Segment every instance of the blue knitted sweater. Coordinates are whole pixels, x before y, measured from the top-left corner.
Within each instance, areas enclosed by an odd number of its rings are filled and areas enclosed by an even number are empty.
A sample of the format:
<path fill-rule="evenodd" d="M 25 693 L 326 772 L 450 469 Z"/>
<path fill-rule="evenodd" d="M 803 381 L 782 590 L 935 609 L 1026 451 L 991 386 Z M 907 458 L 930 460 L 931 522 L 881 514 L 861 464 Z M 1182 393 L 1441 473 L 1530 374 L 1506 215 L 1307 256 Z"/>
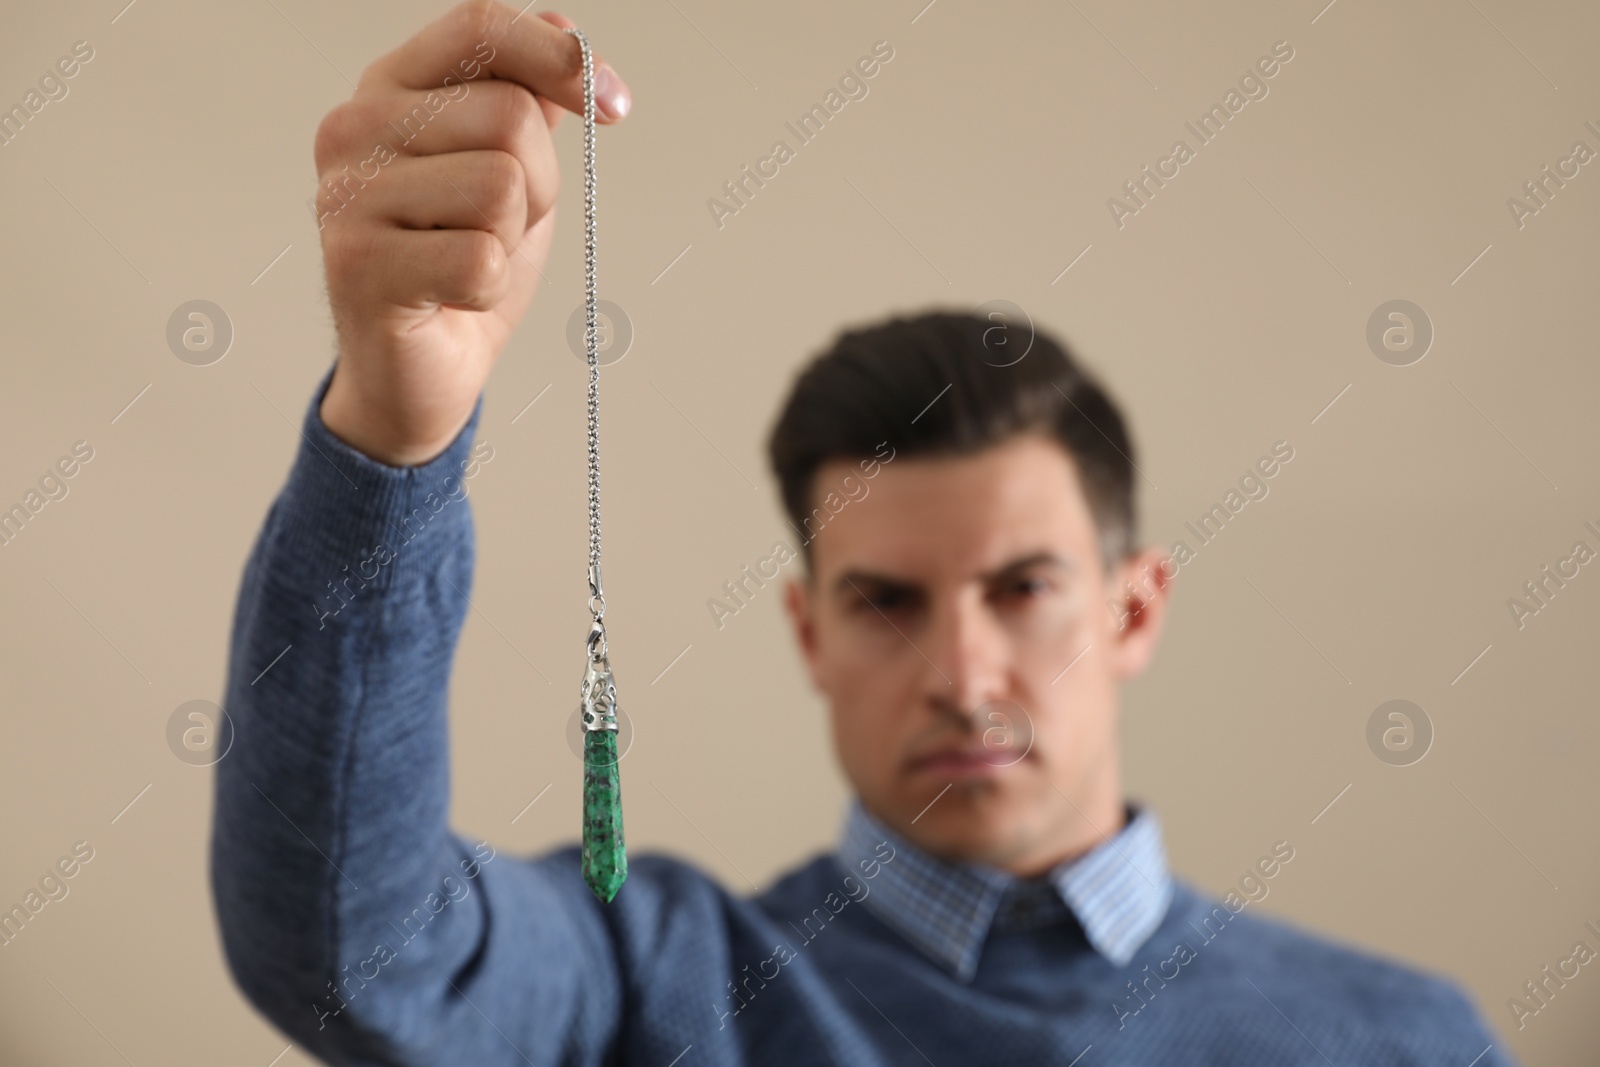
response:
<path fill-rule="evenodd" d="M 446 695 L 449 671 L 472 584 L 475 539 L 465 487 L 490 452 L 472 442 L 482 403 L 451 448 L 425 466 L 397 469 L 374 462 L 334 438 L 317 415 L 327 376 L 306 411 L 301 446 L 245 567 L 233 627 L 225 705 L 236 736 L 217 768 L 211 876 L 226 959 L 243 993 L 299 1046 L 330 1063 L 401 1065 L 853 1065 L 1233 1065 L 1502 1067 L 1510 1062 L 1454 986 L 1240 913 L 1210 942 L 1196 937 L 1218 905 L 1180 882 L 1163 924 L 1123 968 L 1091 950 L 1075 925 L 991 935 L 972 981 L 954 979 L 862 907 L 819 907 L 842 898 L 842 871 L 830 854 L 803 863 L 757 899 L 735 896 L 689 864 L 659 855 L 633 857 L 628 881 L 611 905 L 599 905 L 581 880 L 575 847 L 536 857 L 510 856 L 449 829 Z"/>

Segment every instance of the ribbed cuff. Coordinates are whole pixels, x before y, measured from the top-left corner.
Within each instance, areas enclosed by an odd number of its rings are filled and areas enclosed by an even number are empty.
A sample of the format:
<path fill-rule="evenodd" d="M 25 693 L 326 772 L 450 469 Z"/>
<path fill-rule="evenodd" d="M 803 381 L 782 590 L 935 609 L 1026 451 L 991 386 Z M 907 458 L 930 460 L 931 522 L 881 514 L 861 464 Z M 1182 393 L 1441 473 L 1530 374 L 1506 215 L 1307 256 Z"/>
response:
<path fill-rule="evenodd" d="M 302 441 L 277 504 L 276 535 L 281 564 L 301 573 L 294 585 L 318 588 L 353 581 L 362 589 L 390 587 L 400 563 L 407 572 L 432 570 L 440 557 L 458 550 L 464 537 L 470 545 L 471 521 L 466 499 L 470 482 L 486 458 L 472 444 L 484 401 L 481 393 L 465 426 L 439 456 L 419 466 L 397 467 L 378 462 L 339 439 L 322 421 L 319 408 L 334 373 L 331 366 L 312 395 L 301 424 Z"/>

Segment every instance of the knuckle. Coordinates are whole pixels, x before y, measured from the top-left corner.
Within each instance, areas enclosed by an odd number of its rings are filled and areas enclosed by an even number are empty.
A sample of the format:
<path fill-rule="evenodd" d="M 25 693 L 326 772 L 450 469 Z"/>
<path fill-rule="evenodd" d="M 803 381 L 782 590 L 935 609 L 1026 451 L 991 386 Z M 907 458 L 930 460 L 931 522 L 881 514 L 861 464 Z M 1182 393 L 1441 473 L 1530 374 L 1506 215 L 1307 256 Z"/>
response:
<path fill-rule="evenodd" d="M 326 170 L 331 163 L 345 153 L 355 141 L 358 117 L 352 104 L 348 102 L 331 109 L 321 120 L 314 136 L 313 149 L 314 158 L 319 172 Z"/>
<path fill-rule="evenodd" d="M 524 166 L 525 189 L 530 189 L 534 202 L 530 205 L 540 215 L 559 190 L 559 172 L 553 161 L 551 144 L 543 109 L 534 94 L 522 86 L 500 83 L 507 89 L 497 101 L 496 127 L 504 134 L 497 144 L 515 155 Z"/>
<path fill-rule="evenodd" d="M 507 265 L 504 246 L 496 236 L 487 231 L 466 231 L 459 243 L 458 260 L 456 264 L 456 274 L 460 281 L 473 291 L 486 291 L 496 286 Z"/>
<path fill-rule="evenodd" d="M 497 0 L 464 0 L 452 10 L 451 15 L 459 27 L 468 34 L 481 36 L 496 41 L 505 30 L 513 13 L 511 9 Z"/>
<path fill-rule="evenodd" d="M 497 103 L 496 127 L 507 135 L 507 143 L 514 145 L 533 144 L 539 127 L 544 125 L 543 113 L 533 93 L 521 86 L 508 84 Z"/>
<path fill-rule="evenodd" d="M 556 201 L 560 191 L 560 181 L 559 172 L 552 167 L 546 174 L 542 175 L 534 187 L 535 202 L 529 205 L 529 217 L 535 219 L 542 218 L 550 209 Z"/>
<path fill-rule="evenodd" d="M 331 281 L 340 281 L 365 272 L 370 265 L 372 257 L 372 246 L 370 237 L 351 227 L 339 227 L 324 230 L 322 240 L 325 269 Z"/>
<path fill-rule="evenodd" d="M 525 181 L 521 165 L 514 156 L 502 151 L 490 150 L 486 154 L 479 176 L 486 210 L 491 213 L 507 211 L 518 205 Z"/>
<path fill-rule="evenodd" d="M 356 81 L 356 93 L 370 91 L 375 83 L 382 81 L 387 76 L 389 63 L 393 54 L 392 52 L 372 61 L 363 68 Z"/>
<path fill-rule="evenodd" d="M 339 105 L 325 115 L 318 127 L 314 141 L 314 154 L 319 174 L 340 169 L 345 163 L 354 162 L 353 157 L 373 155 L 375 142 L 383 137 L 380 131 L 386 120 L 381 106 L 371 100 L 354 98 Z"/>

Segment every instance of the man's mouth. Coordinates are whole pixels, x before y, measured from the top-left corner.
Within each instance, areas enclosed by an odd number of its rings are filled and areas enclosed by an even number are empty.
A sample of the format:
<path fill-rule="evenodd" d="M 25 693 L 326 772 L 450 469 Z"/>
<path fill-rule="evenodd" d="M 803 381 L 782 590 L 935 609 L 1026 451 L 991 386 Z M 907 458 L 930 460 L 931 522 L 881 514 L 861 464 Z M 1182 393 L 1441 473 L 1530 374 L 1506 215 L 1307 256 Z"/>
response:
<path fill-rule="evenodd" d="M 950 780 L 969 777 L 992 776 L 1022 760 L 1026 754 L 1025 750 L 1009 746 L 990 747 L 980 744 L 943 747 L 911 758 L 907 764 L 907 771 L 913 775 L 925 774 Z"/>

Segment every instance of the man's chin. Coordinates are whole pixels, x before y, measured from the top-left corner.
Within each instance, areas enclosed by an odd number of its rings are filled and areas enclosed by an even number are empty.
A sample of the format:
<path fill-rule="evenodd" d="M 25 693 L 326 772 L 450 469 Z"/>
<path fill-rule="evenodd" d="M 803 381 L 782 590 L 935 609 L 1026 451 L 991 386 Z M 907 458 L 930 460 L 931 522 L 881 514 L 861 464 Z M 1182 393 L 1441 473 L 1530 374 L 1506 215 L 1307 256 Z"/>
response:
<path fill-rule="evenodd" d="M 1040 813 L 1037 803 L 1026 803 L 1016 786 L 993 776 L 954 782 L 899 830 L 919 848 L 947 861 L 1001 866 L 1026 848 L 1035 835 Z"/>

